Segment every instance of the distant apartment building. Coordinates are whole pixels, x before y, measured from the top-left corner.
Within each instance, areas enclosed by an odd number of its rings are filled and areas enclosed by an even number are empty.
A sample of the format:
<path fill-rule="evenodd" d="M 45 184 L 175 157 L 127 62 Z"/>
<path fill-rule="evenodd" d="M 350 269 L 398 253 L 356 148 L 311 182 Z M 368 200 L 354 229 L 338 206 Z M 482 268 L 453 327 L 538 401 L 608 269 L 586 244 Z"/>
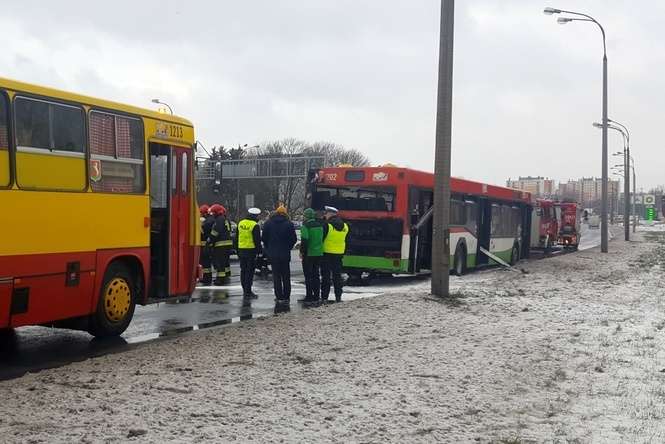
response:
<path fill-rule="evenodd" d="M 579 191 L 579 198 L 582 203 L 589 202 L 593 202 L 602 199 L 602 178 L 592 178 L 580 178 L 578 187 Z M 616 199 L 619 192 L 619 181 L 615 180 L 608 180 L 608 194 Z"/>
<path fill-rule="evenodd" d="M 578 190 L 579 186 L 579 182 L 575 180 L 569 180 L 566 183 L 562 182 L 559 183 L 556 195 L 558 199 L 562 200 L 573 201 L 579 201 L 579 194 Z"/>
<path fill-rule="evenodd" d="M 577 181 L 577 200 L 584 205 L 587 204 L 587 205 L 595 203 L 601 200 L 602 196 L 602 179 L 591 177 L 589 178 L 582 178 Z M 608 193 L 610 201 L 616 201 L 619 197 L 619 180 L 608 180 Z"/>
<path fill-rule="evenodd" d="M 507 187 L 514 188 L 530 192 L 535 197 L 553 198 L 561 200 L 575 201 L 583 205 L 592 206 L 598 206 L 601 199 L 602 193 L 602 179 L 594 177 L 585 177 L 575 180 L 570 179 L 566 182 L 560 182 L 556 188 L 554 180 L 538 176 L 539 177 L 525 176 L 514 180 L 509 178 L 506 183 Z M 608 192 L 610 201 L 618 201 L 620 193 L 618 180 L 608 180 Z"/>
<path fill-rule="evenodd" d="M 538 177 L 525 176 L 527 177 L 519 177 L 517 180 L 507 179 L 507 187 L 530 192 L 534 197 L 551 197 L 554 193 L 554 181 L 550 179 L 538 176 Z"/>

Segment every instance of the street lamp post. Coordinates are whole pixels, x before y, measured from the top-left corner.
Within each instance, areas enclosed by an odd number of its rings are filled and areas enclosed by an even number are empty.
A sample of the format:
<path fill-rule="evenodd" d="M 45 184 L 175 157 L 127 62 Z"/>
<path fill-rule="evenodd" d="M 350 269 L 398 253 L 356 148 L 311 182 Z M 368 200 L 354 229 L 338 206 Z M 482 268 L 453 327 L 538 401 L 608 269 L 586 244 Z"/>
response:
<path fill-rule="evenodd" d="M 624 167 L 624 196 L 630 196 L 630 153 L 629 149 L 630 143 L 630 135 L 626 127 L 608 118 L 608 121 L 614 123 L 607 126 L 612 129 L 621 133 L 623 140 L 623 153 L 615 153 L 620 155 L 623 154 L 624 162 L 623 169 Z M 630 203 L 626 197 L 624 200 L 624 228 L 625 242 L 630 240 L 629 234 L 630 232 Z M 602 128 L 601 123 L 594 122 L 593 126 L 597 128 Z"/>
<path fill-rule="evenodd" d="M 628 128 L 622 124 L 609 118 L 607 121 L 622 128 L 625 132 L 624 162 L 626 168 L 624 182 L 624 196 L 628 196 L 630 193 L 630 176 L 629 172 L 630 160 L 630 134 Z M 624 198 L 624 230 L 625 240 L 628 241 L 630 231 L 629 227 L 630 221 L 629 212 L 630 214 L 630 204 L 628 200 Z"/>
<path fill-rule="evenodd" d="M 632 202 L 633 210 L 633 233 L 637 232 L 636 231 L 636 227 L 638 222 L 638 216 L 636 210 L 636 179 L 635 164 L 634 159 L 631 155 L 629 158 L 630 162 L 630 167 L 632 168 L 633 176 L 633 198 Z"/>
<path fill-rule="evenodd" d="M 166 106 L 169 110 L 172 116 L 174 114 L 173 111 L 173 110 L 170 105 L 164 102 L 157 98 L 151 100 L 152 103 L 159 104 Z"/>
<path fill-rule="evenodd" d="M 638 216 L 636 210 L 636 173 L 634 163 L 634 159 L 631 155 L 629 158 L 630 162 L 629 166 L 632 170 L 633 176 L 632 175 L 633 191 L 632 203 L 633 223 L 633 233 L 637 232 L 636 231 L 636 227 L 638 222 Z M 622 165 L 613 165 L 613 169 L 617 168 L 622 167 Z M 625 169 L 618 169 L 623 173 L 625 173 Z"/>
<path fill-rule="evenodd" d="M 557 22 L 560 24 L 565 24 L 574 21 L 583 21 L 595 23 L 599 28 L 602 34 L 603 44 L 603 70 L 602 103 L 602 190 L 601 213 L 601 252 L 608 253 L 608 237 L 609 230 L 607 222 L 608 186 L 608 168 L 607 164 L 608 160 L 607 143 L 608 109 L 607 102 L 607 65 L 606 44 L 605 31 L 601 24 L 589 15 L 581 13 L 547 7 L 543 11 L 546 15 L 559 14 L 568 14 L 585 18 L 558 17 Z"/>

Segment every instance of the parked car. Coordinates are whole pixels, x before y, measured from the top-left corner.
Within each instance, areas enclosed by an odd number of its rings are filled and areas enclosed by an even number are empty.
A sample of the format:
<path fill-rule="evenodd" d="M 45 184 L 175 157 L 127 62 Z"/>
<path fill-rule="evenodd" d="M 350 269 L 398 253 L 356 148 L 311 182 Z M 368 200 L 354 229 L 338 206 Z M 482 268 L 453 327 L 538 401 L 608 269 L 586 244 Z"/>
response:
<path fill-rule="evenodd" d="M 589 228 L 599 228 L 600 226 L 600 217 L 597 215 L 591 215 L 590 217 L 589 215 L 588 222 Z"/>

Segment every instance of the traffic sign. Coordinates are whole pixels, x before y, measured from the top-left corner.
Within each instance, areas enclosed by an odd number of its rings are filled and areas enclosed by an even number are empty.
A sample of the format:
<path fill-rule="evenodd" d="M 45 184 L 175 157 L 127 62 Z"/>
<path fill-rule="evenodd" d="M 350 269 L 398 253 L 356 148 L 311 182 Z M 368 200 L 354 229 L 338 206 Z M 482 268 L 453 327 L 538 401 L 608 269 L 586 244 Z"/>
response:
<path fill-rule="evenodd" d="M 643 200 L 644 205 L 655 205 L 655 195 L 651 194 L 646 194 L 648 195 L 644 195 Z"/>

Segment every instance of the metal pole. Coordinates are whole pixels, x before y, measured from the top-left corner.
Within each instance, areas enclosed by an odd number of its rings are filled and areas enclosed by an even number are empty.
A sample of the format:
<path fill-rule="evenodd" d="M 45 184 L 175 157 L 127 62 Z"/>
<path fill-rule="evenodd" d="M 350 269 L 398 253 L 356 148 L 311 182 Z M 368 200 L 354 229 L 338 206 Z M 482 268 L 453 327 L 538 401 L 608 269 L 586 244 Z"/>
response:
<path fill-rule="evenodd" d="M 602 34 L 603 42 L 603 82 L 602 111 L 603 116 L 602 123 L 602 185 L 601 208 L 601 252 L 608 253 L 608 237 L 609 230 L 608 223 L 608 167 L 607 163 L 608 159 L 607 146 L 608 113 L 607 104 L 607 71 L 606 38 L 604 29 L 601 24 L 589 15 L 577 12 L 558 9 L 547 7 L 543 12 L 548 15 L 564 13 L 584 17 L 584 19 L 564 17 L 560 17 L 557 21 L 561 24 L 576 21 L 594 22 L 599 28 Z"/>
<path fill-rule="evenodd" d="M 624 149 L 624 193 L 624 233 L 625 241 L 630 241 L 630 202 L 629 198 L 630 192 L 630 174 L 629 167 L 630 169 L 629 154 L 629 146 L 628 143 Z"/>
<path fill-rule="evenodd" d="M 610 126 L 611 129 L 616 129 L 622 133 L 624 144 L 624 191 L 624 230 L 625 240 L 629 242 L 630 224 L 630 202 L 628 198 L 630 194 L 630 133 L 627 127 L 621 123 L 611 119 L 607 120 L 612 123 L 619 126 L 620 128 Z"/>
<path fill-rule="evenodd" d="M 432 263 L 432 276 L 431 291 L 434 296 L 443 297 L 449 296 L 450 253 L 449 234 L 450 192 L 451 127 L 452 119 L 452 90 L 454 34 L 454 0 L 441 0 L 440 44 L 439 55 L 438 89 L 436 127 L 434 198 Z"/>
<path fill-rule="evenodd" d="M 633 208 L 633 233 L 637 232 L 636 231 L 636 227 L 638 222 L 638 218 L 636 210 L 636 176 L 634 163 L 634 159 L 632 159 L 633 177 L 633 202 L 632 200 Z"/>
<path fill-rule="evenodd" d="M 602 110 L 603 116 L 602 127 L 602 186 L 601 191 L 602 195 L 601 208 L 601 252 L 608 253 L 608 235 L 609 231 L 607 214 L 608 194 L 608 156 L 607 139 L 608 133 L 607 86 L 607 57 L 604 53 L 603 60 L 603 87 Z"/>

